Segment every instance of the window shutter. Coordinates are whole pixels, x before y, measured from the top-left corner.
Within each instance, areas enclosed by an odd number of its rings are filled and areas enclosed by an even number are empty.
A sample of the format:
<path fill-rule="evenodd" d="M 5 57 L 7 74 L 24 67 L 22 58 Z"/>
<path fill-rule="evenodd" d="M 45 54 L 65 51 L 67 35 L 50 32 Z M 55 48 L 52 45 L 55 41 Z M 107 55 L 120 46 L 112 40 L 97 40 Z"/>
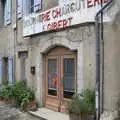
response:
<path fill-rule="evenodd" d="M 0 57 L 0 85 L 2 85 L 2 57 Z"/>
<path fill-rule="evenodd" d="M 30 9 L 32 10 L 29 12 L 33 13 L 34 11 L 34 1 L 36 0 L 31 0 Z"/>
<path fill-rule="evenodd" d="M 23 9 L 22 11 L 23 7 L 23 0 L 17 0 L 17 17 L 18 19 L 22 17 L 22 15 Z M 25 1 L 26 0 L 24 0 L 24 1 Z"/>
<path fill-rule="evenodd" d="M 6 24 L 10 24 L 11 22 L 11 0 L 6 0 Z"/>
<path fill-rule="evenodd" d="M 23 16 L 25 16 L 29 14 L 30 10 L 29 8 L 30 2 L 29 0 L 23 0 Z"/>
<path fill-rule="evenodd" d="M 5 0 L 4 3 L 4 22 L 5 26 L 7 24 L 6 20 L 7 22 L 7 0 Z"/>
<path fill-rule="evenodd" d="M 13 57 L 8 57 L 8 80 L 9 84 L 12 84 L 13 82 L 13 77 L 14 79 L 13 74 Z"/>
<path fill-rule="evenodd" d="M 26 4 L 26 0 L 23 0 L 23 14 L 25 17 L 26 13 L 26 9 L 27 5 Z"/>
<path fill-rule="evenodd" d="M 37 10 L 41 9 L 41 6 L 42 0 L 34 0 L 34 12 L 39 11 Z"/>

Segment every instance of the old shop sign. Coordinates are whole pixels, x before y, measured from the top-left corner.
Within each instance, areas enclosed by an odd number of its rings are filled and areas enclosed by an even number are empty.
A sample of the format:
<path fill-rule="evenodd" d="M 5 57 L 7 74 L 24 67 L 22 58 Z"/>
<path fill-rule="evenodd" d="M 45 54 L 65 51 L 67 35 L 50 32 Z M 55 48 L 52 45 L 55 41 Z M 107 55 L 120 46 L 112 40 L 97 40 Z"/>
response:
<path fill-rule="evenodd" d="M 81 23 L 90 22 L 94 22 L 95 19 L 94 18 L 96 14 L 96 12 L 100 9 L 101 5 L 101 0 L 68 0 L 70 1 L 66 4 L 59 4 L 59 6 L 53 8 L 39 14 L 31 14 L 28 16 L 24 17 L 23 22 L 23 36 L 28 36 L 34 34 L 40 33 L 46 31 L 55 30 L 68 27 L 74 25 L 80 24 Z M 108 0 L 103 0 L 103 2 L 104 4 L 108 2 Z"/>

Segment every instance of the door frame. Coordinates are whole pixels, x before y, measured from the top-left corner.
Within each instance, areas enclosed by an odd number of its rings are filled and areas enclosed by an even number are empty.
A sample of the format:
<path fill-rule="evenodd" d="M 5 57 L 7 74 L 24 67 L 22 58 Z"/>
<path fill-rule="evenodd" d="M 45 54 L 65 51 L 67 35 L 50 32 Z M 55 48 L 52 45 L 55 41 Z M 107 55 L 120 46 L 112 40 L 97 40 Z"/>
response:
<path fill-rule="evenodd" d="M 74 92 L 76 92 L 77 86 L 76 82 L 77 84 L 76 76 L 76 55 L 74 54 L 70 55 L 65 55 L 61 56 L 61 71 L 60 69 L 61 75 L 60 75 L 62 79 L 64 77 L 63 73 L 64 75 L 63 71 L 64 72 L 63 70 L 64 66 L 64 58 L 73 58 L 74 60 L 74 88 L 75 88 Z M 62 82 L 62 85 L 59 87 L 61 87 L 61 91 L 60 96 L 61 94 L 60 102 L 61 108 L 61 112 L 65 112 L 66 110 L 65 104 L 66 102 L 70 102 L 72 100 L 68 98 L 65 98 L 64 95 L 64 87 Z"/>
<path fill-rule="evenodd" d="M 58 56 L 46 56 L 45 59 L 45 106 L 48 108 L 52 109 L 56 111 L 59 111 L 59 109 L 58 109 L 60 105 L 59 100 L 58 102 L 59 97 L 58 94 L 59 96 L 58 91 L 59 91 L 58 88 L 58 84 L 57 86 L 56 93 L 57 91 L 57 96 L 48 95 L 48 60 L 51 59 L 56 59 L 56 68 L 57 72 L 59 72 L 58 69 L 58 62 L 59 64 L 58 59 L 59 61 Z M 53 106 L 55 107 L 53 108 L 52 106 Z M 53 104 L 53 105 L 49 105 L 52 104 Z M 53 101 L 54 99 L 54 103 Z M 58 78 L 59 80 L 59 77 Z M 57 104 L 54 104 L 55 103 Z"/>
<path fill-rule="evenodd" d="M 56 59 L 57 65 L 56 63 L 57 73 L 59 72 L 58 69 L 58 63 L 57 59 L 58 61 L 58 56 L 47 56 L 46 59 L 46 90 L 49 90 L 48 89 L 48 76 L 47 78 L 48 74 L 48 65 L 47 67 L 48 63 L 48 59 Z M 46 91 L 46 97 L 58 98 L 58 93 L 57 96 L 48 95 L 48 92 Z M 58 91 L 58 85 L 56 90 Z M 59 77 L 58 76 L 58 78 L 59 78 Z M 58 81 L 59 81 L 59 80 L 58 79 Z"/>
<path fill-rule="evenodd" d="M 60 55 L 55 53 L 56 54 L 51 53 L 53 54 L 49 53 L 51 54 L 46 54 L 44 57 L 44 67 L 45 65 L 44 69 L 45 67 L 44 73 L 45 71 L 44 77 L 45 83 L 44 81 L 45 91 L 45 105 L 46 107 L 56 111 L 63 112 L 64 112 L 66 108 L 65 109 L 64 102 L 68 101 L 66 102 L 70 101 L 70 99 L 64 98 L 63 93 L 63 85 L 61 85 L 61 79 L 63 75 L 63 59 L 66 58 L 74 58 L 75 62 L 73 63 L 75 63 L 74 68 L 75 72 L 74 70 L 75 76 L 74 74 L 75 78 L 75 82 L 74 80 L 75 84 L 74 83 L 75 87 L 75 93 L 77 88 L 76 72 L 77 68 L 76 65 L 77 61 L 75 52 L 73 52 L 69 50 L 70 51 L 64 52 L 61 54 Z M 47 74 L 48 70 L 48 59 L 54 59 L 54 57 L 57 61 L 57 72 L 59 73 L 58 76 L 58 81 L 57 85 L 58 83 L 57 90 L 57 96 L 48 95 L 48 72 Z M 55 102 L 58 101 L 58 106 L 56 106 L 57 108 L 50 107 L 47 102 L 48 96 L 51 100 L 55 99 Z M 61 48 L 62 50 L 62 47 Z"/>

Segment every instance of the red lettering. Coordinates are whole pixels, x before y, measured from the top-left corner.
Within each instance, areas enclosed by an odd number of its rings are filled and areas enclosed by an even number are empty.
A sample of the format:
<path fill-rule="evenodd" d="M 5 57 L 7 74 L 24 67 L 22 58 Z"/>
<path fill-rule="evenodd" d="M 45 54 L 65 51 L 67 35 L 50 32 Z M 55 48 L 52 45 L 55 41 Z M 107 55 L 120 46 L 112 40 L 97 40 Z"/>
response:
<path fill-rule="evenodd" d="M 58 29 L 61 28 L 63 20 L 59 20 L 58 23 Z"/>
<path fill-rule="evenodd" d="M 52 17 L 55 18 L 56 18 L 56 11 L 54 9 L 52 12 Z"/>
<path fill-rule="evenodd" d="M 107 3 L 109 1 L 107 0 L 103 0 L 103 3 Z"/>
<path fill-rule="evenodd" d="M 59 8 L 55 8 L 57 9 L 52 11 L 52 16 L 53 18 L 57 18 L 61 16 L 61 9 Z"/>
<path fill-rule="evenodd" d="M 101 0 L 98 0 L 98 4 L 101 4 Z"/>
<path fill-rule="evenodd" d="M 98 5 L 99 3 L 100 5 L 100 0 L 94 0 L 94 6 L 96 6 L 96 1 Z"/>
<path fill-rule="evenodd" d="M 50 12 L 52 11 L 49 11 L 44 14 L 42 14 L 42 20 L 45 21 L 49 21 L 50 19 Z"/>
<path fill-rule="evenodd" d="M 87 0 L 87 8 L 88 8 L 101 4 L 107 3 L 109 1 L 107 0 Z"/>
<path fill-rule="evenodd" d="M 87 8 L 93 7 L 92 0 L 87 0 Z"/>
<path fill-rule="evenodd" d="M 57 29 L 57 22 L 53 22 L 53 29 Z"/>
<path fill-rule="evenodd" d="M 46 14 L 46 19 L 47 21 L 50 20 L 50 12 L 49 10 Z"/>
<path fill-rule="evenodd" d="M 56 13 L 57 17 L 60 17 L 61 15 L 61 8 L 56 8 Z"/>
<path fill-rule="evenodd" d="M 60 21 L 49 23 L 47 26 L 47 30 L 54 30 L 62 28 L 65 28 L 71 25 L 72 19 L 73 18 L 67 18 L 69 19 L 58 20 Z"/>
<path fill-rule="evenodd" d="M 67 26 L 68 21 L 65 19 L 63 21 L 63 28 L 66 28 Z"/>
<path fill-rule="evenodd" d="M 72 18 L 68 18 L 69 23 L 69 27 L 71 24 Z"/>

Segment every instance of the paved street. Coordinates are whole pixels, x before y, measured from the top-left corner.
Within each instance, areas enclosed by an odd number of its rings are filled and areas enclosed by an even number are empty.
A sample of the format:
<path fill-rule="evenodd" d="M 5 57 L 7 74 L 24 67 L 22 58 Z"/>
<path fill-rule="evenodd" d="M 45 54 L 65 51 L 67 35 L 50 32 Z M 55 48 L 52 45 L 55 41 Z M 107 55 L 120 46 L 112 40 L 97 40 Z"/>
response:
<path fill-rule="evenodd" d="M 26 113 L 23 113 L 18 110 L 20 109 L 13 108 L 8 105 L 4 104 L 5 103 L 0 102 L 0 120 L 41 120 L 37 118 L 35 118 L 32 116 Z"/>

